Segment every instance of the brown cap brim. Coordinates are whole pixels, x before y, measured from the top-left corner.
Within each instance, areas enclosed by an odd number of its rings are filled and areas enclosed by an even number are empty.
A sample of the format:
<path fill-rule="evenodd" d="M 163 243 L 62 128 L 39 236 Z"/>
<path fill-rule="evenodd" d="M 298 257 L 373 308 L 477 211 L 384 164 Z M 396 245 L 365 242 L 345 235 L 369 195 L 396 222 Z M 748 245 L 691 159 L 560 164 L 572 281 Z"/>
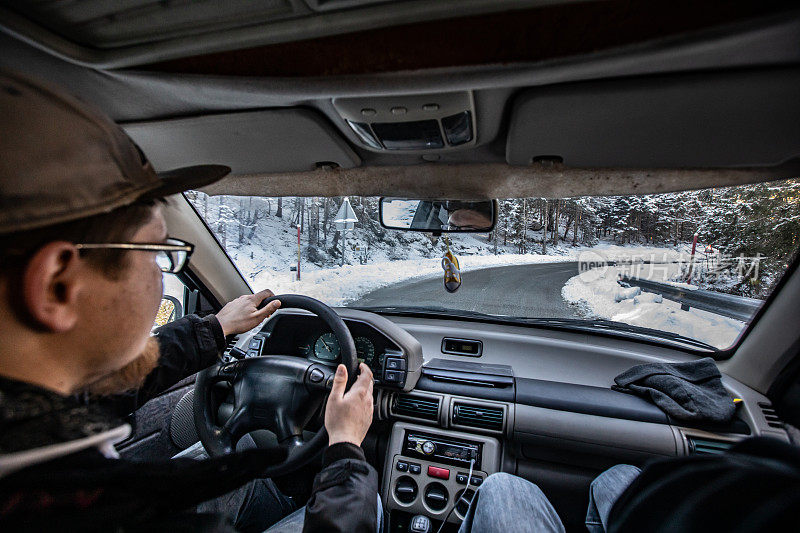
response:
<path fill-rule="evenodd" d="M 157 174 L 144 154 L 121 128 L 102 112 L 55 87 L 0 69 L 0 130 L 4 133 L 0 145 L 0 235 L 45 227 L 109 212 L 141 200 L 149 200 L 207 186 L 230 173 L 230 167 L 219 165 L 201 165 L 177 169 Z"/>
<path fill-rule="evenodd" d="M 232 172 L 230 167 L 222 165 L 197 165 L 158 173 L 158 177 L 162 180 L 162 184 L 142 195 L 141 199 L 147 199 L 164 197 L 183 192 L 188 190 L 197 189 L 215 182 Z"/>

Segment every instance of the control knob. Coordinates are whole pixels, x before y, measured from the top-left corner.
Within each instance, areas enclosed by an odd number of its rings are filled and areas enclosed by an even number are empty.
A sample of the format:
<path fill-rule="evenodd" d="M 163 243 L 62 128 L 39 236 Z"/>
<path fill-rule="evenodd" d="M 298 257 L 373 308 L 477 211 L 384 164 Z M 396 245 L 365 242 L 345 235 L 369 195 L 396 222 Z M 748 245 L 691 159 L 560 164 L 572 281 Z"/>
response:
<path fill-rule="evenodd" d="M 422 452 L 426 455 L 431 455 L 435 450 L 435 444 L 431 441 L 427 440 L 429 441 L 424 441 L 421 446 L 421 448 Z"/>
<path fill-rule="evenodd" d="M 400 503 L 408 504 L 412 502 L 416 499 L 418 491 L 418 487 L 415 481 L 408 476 L 401 476 L 397 481 L 394 491 L 395 496 Z"/>

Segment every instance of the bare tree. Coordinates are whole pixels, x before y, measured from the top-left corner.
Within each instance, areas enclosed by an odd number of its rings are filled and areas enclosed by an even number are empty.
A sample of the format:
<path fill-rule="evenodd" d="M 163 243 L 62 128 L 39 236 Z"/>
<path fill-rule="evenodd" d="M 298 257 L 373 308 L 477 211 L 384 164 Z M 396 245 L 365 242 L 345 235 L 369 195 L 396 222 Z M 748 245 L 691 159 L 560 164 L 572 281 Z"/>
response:
<path fill-rule="evenodd" d="M 547 233 L 548 221 L 548 202 L 545 198 L 543 202 L 544 203 L 542 225 L 542 254 L 545 255 L 547 254 L 547 241 L 548 237 Z"/>
<path fill-rule="evenodd" d="M 329 221 L 329 198 L 326 197 L 324 200 L 324 204 L 323 209 L 324 213 L 323 228 L 323 245 L 327 246 L 328 231 Z"/>
<path fill-rule="evenodd" d="M 552 225 L 552 235 L 553 245 L 556 246 L 558 245 L 558 240 L 559 232 L 558 228 L 560 211 L 561 200 L 556 198 L 556 202 L 554 207 L 554 211 Z"/>

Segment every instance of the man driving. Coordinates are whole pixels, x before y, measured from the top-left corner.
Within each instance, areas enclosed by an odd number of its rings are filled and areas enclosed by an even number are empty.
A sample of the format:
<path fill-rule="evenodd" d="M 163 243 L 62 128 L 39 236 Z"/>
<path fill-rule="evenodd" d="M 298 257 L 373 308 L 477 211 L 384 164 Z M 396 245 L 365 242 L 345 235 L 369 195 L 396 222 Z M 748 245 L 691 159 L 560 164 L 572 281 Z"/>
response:
<path fill-rule="evenodd" d="M 446 203 L 445 207 L 448 212 L 448 224 L 455 229 L 477 231 L 493 227 L 493 218 L 491 203 L 484 201 L 475 202 L 459 201 L 450 201 Z"/>
<path fill-rule="evenodd" d="M 185 459 L 139 464 L 120 459 L 112 444 L 127 436 L 129 428 L 98 402 L 80 402 L 76 395 L 96 397 L 138 389 L 137 402 L 143 402 L 182 379 L 216 363 L 227 336 L 252 329 L 281 306 L 277 300 L 262 309 L 257 308 L 270 291 L 236 298 L 215 315 L 184 318 L 150 334 L 162 295 L 162 273 L 181 271 L 192 252 L 191 244 L 169 238 L 162 211 L 163 197 L 214 182 L 228 173 L 227 167 L 205 166 L 182 169 L 159 176 L 122 130 L 103 114 L 58 91 L 15 74 L 0 72 L 0 121 L 4 137 L 0 147 L 0 345 L 0 529 L 123 530 L 150 529 L 263 530 L 292 511 L 292 505 L 259 475 L 272 462 L 266 451 L 253 449 L 204 461 Z M 275 526 L 281 530 L 374 531 L 378 527 L 377 474 L 366 461 L 360 445 L 372 421 L 372 374 L 362 363 L 359 377 L 346 393 L 347 369 L 338 366 L 324 414 L 329 443 L 307 507 Z"/>

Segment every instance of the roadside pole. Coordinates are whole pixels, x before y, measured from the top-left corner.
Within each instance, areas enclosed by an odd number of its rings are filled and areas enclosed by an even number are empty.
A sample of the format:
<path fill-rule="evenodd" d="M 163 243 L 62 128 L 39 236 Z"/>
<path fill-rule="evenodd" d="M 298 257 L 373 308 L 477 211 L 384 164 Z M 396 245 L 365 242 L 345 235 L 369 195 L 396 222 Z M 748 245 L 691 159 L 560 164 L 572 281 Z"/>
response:
<path fill-rule="evenodd" d="M 334 222 L 337 230 L 341 232 L 342 240 L 342 250 L 340 266 L 343 266 L 345 259 L 346 247 L 345 243 L 346 239 L 347 231 L 352 231 L 355 223 L 359 222 L 347 196 L 345 198 L 335 218 Z"/>
<path fill-rule="evenodd" d="M 687 278 L 687 283 L 691 283 L 691 279 L 696 248 L 697 243 L 698 239 L 698 234 L 699 233 L 695 232 L 693 238 L 692 250 L 691 252 L 690 261 Z"/>
<path fill-rule="evenodd" d="M 297 225 L 297 280 L 299 281 L 301 278 L 301 246 L 300 242 L 301 236 L 301 230 L 300 225 Z"/>

